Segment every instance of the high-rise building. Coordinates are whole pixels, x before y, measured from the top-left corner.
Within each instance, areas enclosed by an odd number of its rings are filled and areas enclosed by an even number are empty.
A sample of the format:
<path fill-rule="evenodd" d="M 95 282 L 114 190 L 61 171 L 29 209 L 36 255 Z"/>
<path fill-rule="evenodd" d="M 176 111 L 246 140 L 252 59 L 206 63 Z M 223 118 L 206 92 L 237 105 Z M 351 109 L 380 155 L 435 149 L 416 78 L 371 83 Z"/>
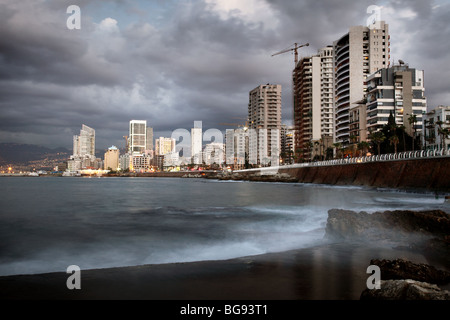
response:
<path fill-rule="evenodd" d="M 165 155 L 176 151 L 176 139 L 172 138 L 161 137 L 155 140 L 155 154 L 158 155 Z"/>
<path fill-rule="evenodd" d="M 254 138 L 249 137 L 249 152 L 255 156 L 250 155 L 250 158 L 257 160 L 255 164 L 264 165 L 270 164 L 273 166 L 279 164 L 280 146 L 281 114 L 281 94 L 282 92 L 281 85 L 274 85 L 268 84 L 259 86 L 249 92 L 248 117 L 248 124 L 251 134 L 255 134 Z"/>
<path fill-rule="evenodd" d="M 119 149 L 115 146 L 111 146 L 113 147 L 109 147 L 104 156 L 104 169 L 107 170 L 111 170 L 115 171 L 120 167 L 119 158 L 120 153 Z"/>
<path fill-rule="evenodd" d="M 133 171 L 137 171 L 144 172 L 150 169 L 150 161 L 153 156 L 153 128 L 147 126 L 147 120 L 131 120 L 129 124 L 128 151 L 129 157 L 123 157 L 121 167 L 128 168 Z M 128 160 L 129 162 L 127 166 L 124 162 Z"/>
<path fill-rule="evenodd" d="M 388 119 L 390 114 L 394 115 L 395 123 L 400 126 L 405 126 L 406 132 L 411 136 L 421 131 L 422 127 L 422 116 L 427 110 L 427 100 L 425 96 L 424 77 L 424 71 L 415 69 L 403 64 L 401 65 L 394 65 L 393 67 L 381 69 L 367 77 L 366 112 L 367 131 L 373 132 L 378 130 L 388 123 Z M 416 115 L 416 123 L 409 121 L 412 115 Z"/>
<path fill-rule="evenodd" d="M 83 124 L 79 135 L 74 136 L 73 141 L 73 156 L 82 156 L 80 157 L 89 156 L 95 156 L 95 130 Z"/>
<path fill-rule="evenodd" d="M 200 121 L 195 121 L 194 124 L 194 128 L 191 129 L 191 149 L 192 163 L 195 164 L 202 164 L 203 159 L 202 158 L 202 151 L 203 147 L 202 145 L 203 141 L 202 122 Z"/>
<path fill-rule="evenodd" d="M 152 153 L 153 149 L 154 151 L 153 144 L 153 128 L 151 127 L 147 127 L 146 130 L 146 153 Z"/>
<path fill-rule="evenodd" d="M 334 128 L 334 114 L 333 63 L 333 48 L 330 46 L 319 50 L 317 55 L 302 58 L 298 63 L 293 72 L 294 94 L 294 122 L 296 131 L 295 150 L 300 158 L 307 160 L 312 160 L 312 145 L 325 137 L 329 137 L 333 138 Z"/>
<path fill-rule="evenodd" d="M 95 130 L 83 124 L 80 131 L 80 135 L 75 135 L 73 138 L 73 154 L 68 162 L 68 171 L 75 171 L 80 170 L 86 168 L 92 168 L 99 169 L 101 166 L 101 160 L 96 158 L 95 153 Z"/>
<path fill-rule="evenodd" d="M 137 153 L 141 154 L 145 153 L 147 146 L 147 121 L 143 120 L 131 120 L 129 124 L 129 153 Z"/>
<path fill-rule="evenodd" d="M 335 70 L 334 75 L 335 97 L 335 140 L 346 145 L 350 143 L 350 110 L 358 107 L 358 102 L 362 99 L 366 92 L 366 87 L 365 83 L 368 76 L 380 69 L 389 67 L 390 51 L 390 40 L 388 24 L 383 21 L 379 21 L 375 27 L 355 26 L 350 28 L 349 32 L 334 42 L 334 64 Z"/>

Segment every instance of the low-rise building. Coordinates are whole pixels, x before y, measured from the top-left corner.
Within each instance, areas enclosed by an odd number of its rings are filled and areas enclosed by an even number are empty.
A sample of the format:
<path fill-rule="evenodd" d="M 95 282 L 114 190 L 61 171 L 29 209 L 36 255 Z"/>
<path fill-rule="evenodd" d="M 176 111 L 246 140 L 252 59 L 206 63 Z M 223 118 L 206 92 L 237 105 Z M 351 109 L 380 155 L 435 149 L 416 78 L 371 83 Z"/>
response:
<path fill-rule="evenodd" d="M 450 137 L 449 133 L 450 127 L 450 106 L 438 106 L 438 107 L 424 115 L 424 119 L 423 123 L 421 139 L 422 145 L 426 150 L 439 150 L 443 148 L 450 151 Z"/>

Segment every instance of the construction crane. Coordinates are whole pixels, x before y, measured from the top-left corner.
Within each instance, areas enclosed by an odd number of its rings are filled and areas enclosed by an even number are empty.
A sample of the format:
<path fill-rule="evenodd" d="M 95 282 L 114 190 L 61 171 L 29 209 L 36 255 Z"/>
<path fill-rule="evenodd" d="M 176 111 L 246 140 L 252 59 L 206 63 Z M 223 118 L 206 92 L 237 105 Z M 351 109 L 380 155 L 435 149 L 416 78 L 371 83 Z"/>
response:
<path fill-rule="evenodd" d="M 293 48 L 286 49 L 282 51 L 276 53 L 272 55 L 272 57 L 277 55 L 289 52 L 294 51 L 295 55 L 295 65 L 297 65 L 298 61 L 298 49 L 302 48 L 303 47 L 309 46 L 309 43 L 304 44 L 299 46 L 297 43 L 295 43 Z"/>

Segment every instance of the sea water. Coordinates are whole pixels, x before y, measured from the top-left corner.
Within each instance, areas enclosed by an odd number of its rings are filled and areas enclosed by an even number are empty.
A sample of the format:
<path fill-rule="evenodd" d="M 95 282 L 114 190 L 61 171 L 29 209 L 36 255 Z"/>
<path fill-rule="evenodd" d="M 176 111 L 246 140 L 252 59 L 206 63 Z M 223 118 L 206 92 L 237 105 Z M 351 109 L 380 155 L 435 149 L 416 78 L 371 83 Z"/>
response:
<path fill-rule="evenodd" d="M 0 180 L 0 275 L 64 272 L 69 265 L 76 265 L 82 269 L 87 269 L 210 260 L 218 260 L 314 246 L 323 242 L 329 209 L 336 208 L 370 212 L 400 209 L 422 210 L 429 209 L 439 209 L 449 212 L 449 206 L 443 198 L 431 193 L 417 193 L 362 187 L 346 187 L 291 183 L 269 183 L 197 179 L 163 178 L 3 177 Z"/>

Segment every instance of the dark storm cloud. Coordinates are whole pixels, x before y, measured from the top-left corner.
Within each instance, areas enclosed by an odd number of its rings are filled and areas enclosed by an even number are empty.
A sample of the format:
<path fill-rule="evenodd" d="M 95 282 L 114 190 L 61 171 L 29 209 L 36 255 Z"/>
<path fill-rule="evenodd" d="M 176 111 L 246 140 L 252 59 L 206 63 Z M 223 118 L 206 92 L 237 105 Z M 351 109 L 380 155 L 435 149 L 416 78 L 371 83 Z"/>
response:
<path fill-rule="evenodd" d="M 82 29 L 75 31 L 66 29 L 66 9 L 73 1 L 20 1 L 0 0 L 0 142 L 24 142 L 71 148 L 72 135 L 77 134 L 83 123 L 96 129 L 98 147 L 106 148 L 112 144 L 122 146 L 122 136 L 127 134 L 129 119 L 145 119 L 155 130 L 155 136 L 180 128 L 191 129 L 194 120 L 202 120 L 204 129 L 215 127 L 222 128 L 219 123 L 243 123 L 247 112 L 248 92 L 262 83 L 278 83 L 283 85 L 283 120 L 292 120 L 291 77 L 294 57 L 290 53 L 272 58 L 272 54 L 296 42 L 309 42 L 311 46 L 301 51 L 301 55 L 314 53 L 346 33 L 350 26 L 365 24 L 368 17 L 367 7 L 376 3 L 369 1 L 306 0 L 302 1 L 260 0 L 227 2 L 219 0 L 139 1 L 128 0 L 106 1 L 82 0 L 76 2 L 82 9 Z M 446 2 L 437 9 L 434 2 L 393 0 L 378 4 L 383 6 L 383 17 L 391 26 L 393 52 L 412 66 L 426 71 L 426 88 L 430 103 L 449 104 L 449 75 L 440 64 L 449 60 L 448 28 L 449 6 Z M 237 4 L 238 8 L 226 12 L 231 3 Z"/>

